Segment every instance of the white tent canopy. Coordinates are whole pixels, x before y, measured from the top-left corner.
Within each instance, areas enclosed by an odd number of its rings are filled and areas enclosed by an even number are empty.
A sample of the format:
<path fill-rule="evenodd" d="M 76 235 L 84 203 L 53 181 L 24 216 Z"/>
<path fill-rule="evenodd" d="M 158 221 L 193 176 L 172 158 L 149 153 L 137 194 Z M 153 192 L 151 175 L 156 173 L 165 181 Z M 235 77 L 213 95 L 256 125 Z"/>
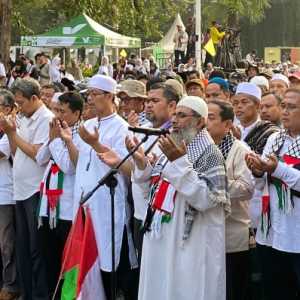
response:
<path fill-rule="evenodd" d="M 158 48 L 159 46 L 163 51 L 168 52 L 172 52 L 174 51 L 174 47 L 175 45 L 173 41 L 175 35 L 177 31 L 177 25 L 181 25 L 185 30 L 185 27 L 181 18 L 180 14 L 177 14 L 177 15 L 172 25 L 169 30 L 166 34 L 160 41 L 158 44 Z"/>

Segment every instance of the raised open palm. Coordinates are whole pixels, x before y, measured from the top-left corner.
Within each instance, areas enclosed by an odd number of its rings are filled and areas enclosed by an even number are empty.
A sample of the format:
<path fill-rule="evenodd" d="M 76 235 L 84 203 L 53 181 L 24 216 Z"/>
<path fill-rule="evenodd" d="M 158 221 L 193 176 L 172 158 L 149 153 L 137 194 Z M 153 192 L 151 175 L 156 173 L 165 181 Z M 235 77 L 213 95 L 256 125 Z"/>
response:
<path fill-rule="evenodd" d="M 79 134 L 82 140 L 86 143 L 92 146 L 96 144 L 99 140 L 99 133 L 97 127 L 94 127 L 94 132 L 92 133 L 87 130 L 84 126 L 85 125 L 80 125 L 79 128 Z"/>

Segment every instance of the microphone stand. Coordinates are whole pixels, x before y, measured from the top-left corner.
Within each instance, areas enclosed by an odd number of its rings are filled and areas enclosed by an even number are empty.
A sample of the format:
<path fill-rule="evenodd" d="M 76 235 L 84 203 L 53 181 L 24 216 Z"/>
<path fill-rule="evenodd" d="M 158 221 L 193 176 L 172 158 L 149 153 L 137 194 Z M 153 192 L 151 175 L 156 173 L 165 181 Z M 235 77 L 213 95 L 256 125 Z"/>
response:
<path fill-rule="evenodd" d="M 116 300 L 116 279 L 115 256 L 115 207 L 114 203 L 115 195 L 115 189 L 118 183 L 115 176 L 118 172 L 121 166 L 137 151 L 140 146 L 148 140 L 149 135 L 146 134 L 142 139 L 115 167 L 110 169 L 98 182 L 94 188 L 81 198 L 80 205 L 82 205 L 88 201 L 92 196 L 101 186 L 105 185 L 110 188 L 111 206 L 111 245 L 112 243 L 111 252 L 112 266 L 111 287 L 111 299 Z"/>

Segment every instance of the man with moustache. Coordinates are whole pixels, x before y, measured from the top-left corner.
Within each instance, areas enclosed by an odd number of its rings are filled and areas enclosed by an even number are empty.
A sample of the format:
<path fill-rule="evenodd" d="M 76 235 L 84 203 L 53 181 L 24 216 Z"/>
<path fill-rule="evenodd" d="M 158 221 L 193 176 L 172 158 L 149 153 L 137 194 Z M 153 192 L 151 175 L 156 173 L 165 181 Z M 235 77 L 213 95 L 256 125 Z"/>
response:
<path fill-rule="evenodd" d="M 186 96 L 178 104 L 173 119 L 173 134 L 160 138 L 159 145 L 162 152 L 155 164 L 151 164 L 141 148 L 134 156 L 135 167 L 134 178 L 148 195 L 149 203 L 144 225 L 145 230 L 139 292 L 139 300 L 145 300 L 155 299 L 162 300 L 178 300 L 186 299 L 197 300 L 208 299 L 213 300 L 225 298 L 225 212 L 230 210 L 224 163 L 222 155 L 206 130 L 205 126 L 208 110 L 205 101 L 198 97 Z M 132 149 L 138 141 L 127 138 L 126 143 L 128 149 Z"/>
<path fill-rule="evenodd" d="M 281 107 L 282 97 L 276 94 L 272 93 L 267 93 L 262 96 L 262 97 L 260 105 L 260 116 L 262 120 L 269 121 L 274 124 L 275 124 L 280 127 L 281 121 L 282 110 Z"/>
<path fill-rule="evenodd" d="M 229 86 L 228 82 L 224 79 L 220 77 L 215 77 L 211 79 L 210 79 L 208 84 L 205 90 L 205 98 L 206 102 L 208 102 L 212 100 L 221 99 L 225 101 L 229 101 L 230 94 L 229 90 Z"/>
<path fill-rule="evenodd" d="M 288 89 L 285 94 L 281 104 L 282 110 L 282 119 L 283 129 L 271 136 L 266 145 L 262 157 L 254 153 L 250 153 L 246 157 L 247 164 L 256 178 L 256 187 L 263 192 L 261 216 L 257 232 L 256 238 L 261 259 L 264 288 L 265 300 L 289 299 L 294 300 L 299 299 L 300 285 L 300 233 L 299 229 L 300 219 L 300 186 L 299 182 L 300 174 L 299 168 L 300 160 L 300 144 L 299 140 L 300 132 L 300 91 L 297 89 Z"/>
<path fill-rule="evenodd" d="M 234 118 L 233 108 L 230 103 L 218 100 L 213 100 L 208 105 L 208 117 L 207 128 L 214 141 L 221 151 L 225 160 L 226 166 L 229 193 L 231 204 L 231 213 L 226 219 L 226 300 L 243 300 L 247 299 L 249 278 L 249 230 L 250 226 L 249 205 L 249 200 L 251 199 L 254 189 L 254 184 L 251 172 L 247 167 L 244 157 L 250 150 L 244 143 L 234 137 L 231 132 Z"/>
<path fill-rule="evenodd" d="M 147 118 L 152 124 L 153 128 L 162 128 L 167 129 L 171 127 L 171 116 L 175 113 L 176 105 L 180 99 L 180 96 L 177 91 L 170 86 L 164 83 L 156 83 L 151 86 L 148 93 L 148 97 L 145 101 Z M 134 204 L 134 238 L 139 260 L 140 261 L 142 253 L 143 235 L 142 229 L 143 225 L 143 220 L 147 210 L 147 197 L 141 187 L 135 180 L 134 176 L 132 176 L 132 193 Z M 157 138 L 156 136 L 149 136 L 147 141 L 143 144 L 145 149 L 152 148 L 148 155 L 152 160 L 161 155 L 161 151 L 156 142 Z M 101 155 L 101 157 L 104 162 L 112 167 L 120 160 L 120 157 L 110 149 L 110 151 Z"/>
<path fill-rule="evenodd" d="M 115 109 L 114 102 L 117 89 L 117 82 L 109 76 L 96 74 L 88 81 L 88 92 L 90 101 L 94 103 L 97 114 L 97 117 L 89 120 L 79 127 L 78 131 L 80 138 L 76 146 L 72 139 L 67 139 L 66 144 L 69 154 L 69 158 L 73 163 L 76 169 L 73 197 L 74 201 L 73 210 L 75 215 L 82 196 L 95 187 L 99 179 L 106 174 L 110 166 L 101 159 L 100 161 L 98 157 L 107 152 L 111 149 L 117 153 L 121 158 L 125 157 L 127 153 L 124 140 L 128 133 L 128 123 L 115 113 Z M 130 172 L 130 163 L 124 165 L 120 168 L 120 172 L 116 176 L 118 182 L 115 193 L 115 260 L 117 283 L 117 289 L 123 290 L 125 300 L 134 300 L 137 296 L 137 280 L 138 274 L 137 269 L 138 263 L 133 243 L 127 203 L 128 182 L 126 177 Z M 89 204 L 95 229 L 95 236 L 100 254 L 100 262 L 101 274 L 107 300 L 112 299 L 111 288 L 112 273 L 111 250 L 112 245 L 111 240 L 111 206 L 109 189 L 105 187 L 100 187 L 90 199 Z M 103 202 L 98 200 L 103 198 Z"/>
<path fill-rule="evenodd" d="M 261 89 L 252 83 L 244 82 L 238 85 L 235 96 L 234 95 L 232 101 L 235 115 L 240 122 L 241 136 L 241 140 L 245 142 L 254 152 L 261 154 L 269 136 L 280 129 L 277 126 L 269 122 L 260 120 L 259 115 L 259 110 L 261 98 Z M 256 228 L 258 223 L 261 201 L 260 202 L 261 194 L 259 191 L 255 190 L 252 200 L 250 202 L 250 214 L 253 228 Z"/>
<path fill-rule="evenodd" d="M 241 140 L 248 144 L 252 150 L 258 153 L 262 153 L 264 147 L 268 137 L 278 129 L 274 124 L 265 121 L 261 121 L 259 115 L 259 111 L 261 99 L 261 89 L 252 83 L 244 82 L 238 85 L 235 95 L 232 99 L 233 106 L 235 114 L 240 123 L 241 135 Z"/>
<path fill-rule="evenodd" d="M 145 101 L 147 104 L 147 118 L 152 124 L 153 128 L 169 128 L 171 125 L 171 118 L 176 109 L 176 105 L 180 99 L 178 92 L 170 86 L 163 83 L 156 83 L 149 88 L 148 97 Z M 132 177 L 132 192 L 134 204 L 134 228 L 135 246 L 137 247 L 139 262 L 142 254 L 143 232 L 141 230 L 144 216 L 147 210 L 147 203 L 145 199 L 143 191 L 140 186 L 135 181 Z M 150 155 L 158 156 L 162 153 L 156 143 L 151 150 Z M 154 143 L 157 137 L 150 135 L 144 146 L 146 149 Z"/>
<path fill-rule="evenodd" d="M 288 88 L 289 88 L 290 84 L 288 77 L 282 74 L 274 74 L 270 81 L 270 92 L 274 93 L 282 97 L 285 93 Z"/>

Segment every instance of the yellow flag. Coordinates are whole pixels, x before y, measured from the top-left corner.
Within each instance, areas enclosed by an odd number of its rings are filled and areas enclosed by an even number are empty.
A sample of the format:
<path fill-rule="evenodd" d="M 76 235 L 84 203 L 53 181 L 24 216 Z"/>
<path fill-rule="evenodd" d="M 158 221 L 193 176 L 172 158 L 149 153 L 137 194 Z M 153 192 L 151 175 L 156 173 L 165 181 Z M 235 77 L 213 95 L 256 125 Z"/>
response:
<path fill-rule="evenodd" d="M 122 49 L 120 52 L 120 56 L 126 58 L 127 56 L 127 51 L 126 53 L 125 49 Z"/>
<path fill-rule="evenodd" d="M 206 45 L 205 44 L 204 48 L 210 55 L 214 57 L 215 55 L 216 57 L 216 52 L 212 39 L 210 38 Z"/>

